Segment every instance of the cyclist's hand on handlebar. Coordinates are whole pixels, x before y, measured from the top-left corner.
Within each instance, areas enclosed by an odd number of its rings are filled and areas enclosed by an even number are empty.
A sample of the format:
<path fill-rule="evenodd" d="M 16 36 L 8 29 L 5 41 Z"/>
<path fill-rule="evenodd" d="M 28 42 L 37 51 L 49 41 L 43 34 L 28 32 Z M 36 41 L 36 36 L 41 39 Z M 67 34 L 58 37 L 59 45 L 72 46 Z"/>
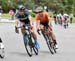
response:
<path fill-rule="evenodd" d="M 17 27 L 15 25 L 15 32 L 18 33 L 19 33 L 19 31 Z"/>
<path fill-rule="evenodd" d="M 37 29 L 37 33 L 40 35 L 41 35 L 39 31 L 41 30 L 39 29 Z"/>
<path fill-rule="evenodd" d="M 37 32 L 41 30 L 39 29 L 37 29 Z"/>
<path fill-rule="evenodd" d="M 32 24 L 30 24 L 31 29 L 35 26 Z"/>
<path fill-rule="evenodd" d="M 33 25 L 31 25 L 30 28 L 33 29 Z"/>

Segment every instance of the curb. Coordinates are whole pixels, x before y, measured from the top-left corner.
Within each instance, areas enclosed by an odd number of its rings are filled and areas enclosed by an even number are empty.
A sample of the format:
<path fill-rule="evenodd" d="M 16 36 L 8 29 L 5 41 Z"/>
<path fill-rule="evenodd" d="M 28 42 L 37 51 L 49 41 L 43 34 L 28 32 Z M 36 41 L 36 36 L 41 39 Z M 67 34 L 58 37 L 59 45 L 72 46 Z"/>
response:
<path fill-rule="evenodd" d="M 0 23 L 15 23 L 15 20 L 5 19 L 0 19 Z"/>

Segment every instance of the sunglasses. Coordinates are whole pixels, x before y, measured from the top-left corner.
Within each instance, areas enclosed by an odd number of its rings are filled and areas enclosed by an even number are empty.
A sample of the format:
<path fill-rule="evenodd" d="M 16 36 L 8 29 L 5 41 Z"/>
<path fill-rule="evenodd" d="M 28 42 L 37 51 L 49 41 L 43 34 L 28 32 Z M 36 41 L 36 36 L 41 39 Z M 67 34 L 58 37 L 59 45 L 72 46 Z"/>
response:
<path fill-rule="evenodd" d="M 44 11 L 38 11 L 40 12 L 36 12 L 38 13 L 42 13 Z"/>
<path fill-rule="evenodd" d="M 18 11 L 26 11 L 22 9 L 21 9 Z"/>

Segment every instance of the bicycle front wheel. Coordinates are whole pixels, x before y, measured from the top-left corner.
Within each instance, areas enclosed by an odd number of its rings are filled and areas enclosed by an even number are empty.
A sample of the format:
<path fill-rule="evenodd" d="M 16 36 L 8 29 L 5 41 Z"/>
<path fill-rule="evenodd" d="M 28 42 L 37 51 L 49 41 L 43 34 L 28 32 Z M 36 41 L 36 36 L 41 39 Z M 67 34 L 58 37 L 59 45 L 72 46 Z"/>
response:
<path fill-rule="evenodd" d="M 46 42 L 50 52 L 52 53 L 50 54 L 54 54 L 54 47 L 52 47 L 51 43 L 52 45 L 51 40 L 48 36 L 49 35 L 45 35 Z"/>
<path fill-rule="evenodd" d="M 29 44 L 29 40 L 28 36 L 24 36 L 24 42 L 25 48 L 27 52 L 30 57 L 32 56 L 32 48 Z"/>

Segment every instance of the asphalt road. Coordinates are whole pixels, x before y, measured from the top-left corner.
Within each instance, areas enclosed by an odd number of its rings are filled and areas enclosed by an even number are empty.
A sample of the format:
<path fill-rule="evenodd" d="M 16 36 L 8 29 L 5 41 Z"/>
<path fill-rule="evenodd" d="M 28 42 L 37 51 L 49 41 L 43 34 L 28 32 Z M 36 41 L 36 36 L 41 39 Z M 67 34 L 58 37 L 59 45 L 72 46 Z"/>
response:
<path fill-rule="evenodd" d="M 68 29 L 64 29 L 64 28 L 58 25 L 54 25 L 53 23 L 53 30 L 56 36 L 59 48 L 57 51 L 57 53 L 53 55 L 50 53 L 48 49 L 45 41 L 43 37 L 42 38 L 42 34 L 40 37 L 37 33 L 38 39 L 38 41 L 40 45 L 39 54 L 37 57 L 34 53 L 32 57 L 30 57 L 28 56 L 24 47 L 22 36 L 21 32 L 20 34 L 16 34 L 14 30 L 14 24 L 12 23 L 0 23 L 0 36 L 2 39 L 5 46 L 5 58 L 4 59 L 0 59 L 0 61 L 75 61 L 75 24 L 70 24 Z"/>

